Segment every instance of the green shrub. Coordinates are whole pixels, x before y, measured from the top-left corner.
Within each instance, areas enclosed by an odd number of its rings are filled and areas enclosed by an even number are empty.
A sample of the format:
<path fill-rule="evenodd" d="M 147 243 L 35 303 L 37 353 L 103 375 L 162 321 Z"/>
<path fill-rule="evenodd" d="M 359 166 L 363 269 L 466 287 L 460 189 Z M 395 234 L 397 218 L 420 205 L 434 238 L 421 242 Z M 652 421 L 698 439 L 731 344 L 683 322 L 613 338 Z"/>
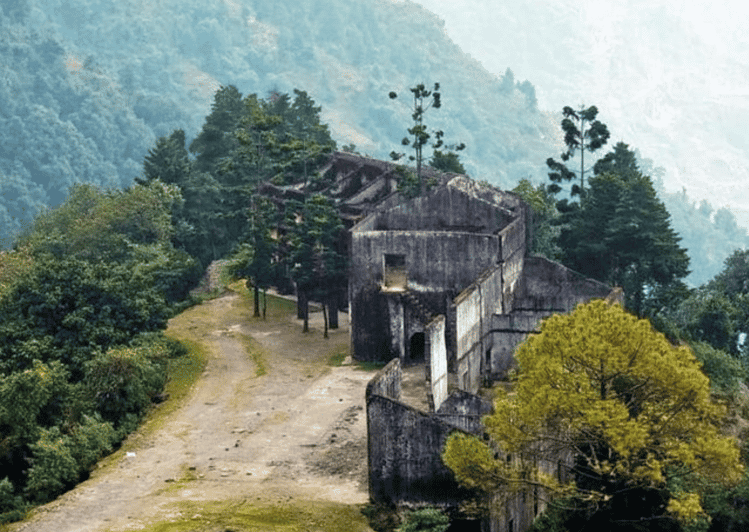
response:
<path fill-rule="evenodd" d="M 127 347 L 121 346 L 113 348 L 89 361 L 86 365 L 85 383 L 95 402 L 97 410 L 105 421 L 110 421 L 117 429 L 127 417 L 139 418 L 151 404 L 153 398 L 162 390 L 166 380 L 165 361 L 169 353 L 165 346 L 155 347 L 152 357 L 151 347 Z"/>
<path fill-rule="evenodd" d="M 712 391 L 717 393 L 734 394 L 738 392 L 740 383 L 744 381 L 746 377 L 746 370 L 741 362 L 729 354 L 722 350 L 716 349 L 707 343 L 701 342 L 695 342 L 691 346 L 697 359 L 701 362 L 703 370 L 710 380 Z"/>
<path fill-rule="evenodd" d="M 422 508 L 408 513 L 402 525 L 397 530 L 397 532 L 445 532 L 448 528 L 450 524 L 449 517 L 440 510 L 435 508 Z"/>
<path fill-rule="evenodd" d="M 11 481 L 6 477 L 0 481 L 0 524 L 22 519 L 26 509 L 26 504 L 22 496 L 17 494 Z"/>
<path fill-rule="evenodd" d="M 71 487 L 78 479 L 78 466 L 71 452 L 71 442 L 69 437 L 60 433 L 57 427 L 49 429 L 43 429 L 39 440 L 30 446 L 32 466 L 28 474 L 28 479 L 25 489 L 27 498 L 32 501 L 42 503 L 50 500 Z"/>
<path fill-rule="evenodd" d="M 117 435 L 111 423 L 105 422 L 97 417 L 84 416 L 81 423 L 73 427 L 69 436 L 70 440 L 70 452 L 77 464 L 79 474 L 89 471 L 101 457 L 111 452 L 112 447 L 116 440 Z"/>

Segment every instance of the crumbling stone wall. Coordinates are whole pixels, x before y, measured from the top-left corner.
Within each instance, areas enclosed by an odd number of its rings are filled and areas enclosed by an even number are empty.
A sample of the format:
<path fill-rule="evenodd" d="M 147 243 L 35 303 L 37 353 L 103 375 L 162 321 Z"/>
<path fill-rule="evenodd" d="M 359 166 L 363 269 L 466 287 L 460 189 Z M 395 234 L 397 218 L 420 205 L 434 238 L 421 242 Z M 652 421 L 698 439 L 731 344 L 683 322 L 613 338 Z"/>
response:
<path fill-rule="evenodd" d="M 514 354 L 517 347 L 528 335 L 536 332 L 540 320 L 552 314 L 570 312 L 577 304 L 598 298 L 606 298 L 613 292 L 608 285 L 585 277 L 555 262 L 542 257 L 525 257 L 523 269 L 514 292 L 514 302 L 511 312 L 493 316 L 490 342 L 492 347 L 489 375 L 492 379 L 502 378 L 514 364 Z"/>
<path fill-rule="evenodd" d="M 400 359 L 393 359 L 368 385 L 366 393 L 368 436 L 369 487 L 370 497 L 373 501 L 390 504 L 425 502 L 433 504 L 457 506 L 473 494 L 458 484 L 452 473 L 442 462 L 441 452 L 450 433 L 458 429 L 460 412 L 454 412 L 450 423 L 433 414 L 425 413 L 400 402 Z M 462 425 L 468 426 L 470 422 L 466 421 Z"/>
<path fill-rule="evenodd" d="M 461 390 L 476 393 L 483 383 L 483 375 L 486 371 L 489 363 L 487 355 L 492 349 L 492 339 L 489 335 L 492 327 L 492 316 L 502 311 L 502 304 L 504 265 L 500 264 L 485 271 L 476 281 L 453 300 L 454 311 L 449 314 L 454 318 L 455 344 L 453 351 L 454 355 L 452 366 L 457 378 L 457 385 Z"/>
<path fill-rule="evenodd" d="M 445 317 L 441 315 L 433 319 L 426 327 L 425 363 L 426 369 L 426 378 L 428 386 L 428 400 L 431 411 L 439 410 L 448 397 L 448 376 L 447 353 L 445 338 Z"/>
<path fill-rule="evenodd" d="M 370 231 L 359 232 L 354 231 L 352 235 L 349 286 L 352 328 L 352 346 L 355 357 L 359 360 L 388 360 L 394 354 L 390 351 L 387 298 L 380 292 L 383 284 L 384 258 L 386 254 L 404 256 L 406 265 L 407 286 L 418 294 L 419 298 L 432 314 L 446 314 L 448 301 L 476 279 L 487 265 L 495 264 L 499 251 L 498 239 L 490 235 L 449 232 Z"/>

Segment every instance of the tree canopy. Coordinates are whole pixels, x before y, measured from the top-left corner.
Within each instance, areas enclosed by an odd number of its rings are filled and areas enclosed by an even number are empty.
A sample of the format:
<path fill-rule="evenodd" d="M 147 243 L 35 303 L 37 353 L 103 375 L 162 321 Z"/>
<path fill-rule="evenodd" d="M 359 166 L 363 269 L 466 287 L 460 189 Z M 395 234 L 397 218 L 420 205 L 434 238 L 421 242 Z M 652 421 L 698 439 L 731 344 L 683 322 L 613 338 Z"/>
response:
<path fill-rule="evenodd" d="M 594 165 L 597 175 L 589 180 L 589 186 L 579 203 L 580 208 L 563 212 L 560 218 L 562 224 L 558 242 L 563 254 L 563 262 L 572 269 L 598 280 L 623 287 L 627 298 L 627 307 L 640 315 L 645 315 L 648 305 L 658 308 L 659 302 L 648 302 L 647 297 L 659 294 L 658 289 L 672 284 L 688 274 L 689 258 L 685 250 L 679 246 L 680 238 L 671 226 L 670 215 L 656 193 L 651 179 L 640 172 L 634 156 L 625 143 L 617 143 L 616 148 Z"/>
<path fill-rule="evenodd" d="M 569 315 L 554 315 L 542 323 L 539 334 L 530 336 L 517 352 L 518 378 L 512 392 L 497 391 L 494 412 L 483 421 L 493 444 L 457 432 L 448 439 L 443 457 L 461 483 L 491 491 L 500 487 L 511 492 L 529 485 L 543 486 L 551 497 L 570 497 L 578 501 L 588 522 L 597 522 L 601 529 L 612 530 L 631 522 L 647 523 L 670 518 L 686 523 L 703 515 L 700 498 L 685 479 L 698 477 L 724 483 L 738 482 L 742 472 L 737 441 L 720 433 L 720 425 L 726 409 L 711 400 L 708 380 L 688 347 L 671 345 L 663 335 L 654 331 L 649 322 L 628 314 L 619 306 L 596 301 L 578 307 Z M 495 454 L 493 446 L 514 458 L 505 460 L 505 454 Z"/>

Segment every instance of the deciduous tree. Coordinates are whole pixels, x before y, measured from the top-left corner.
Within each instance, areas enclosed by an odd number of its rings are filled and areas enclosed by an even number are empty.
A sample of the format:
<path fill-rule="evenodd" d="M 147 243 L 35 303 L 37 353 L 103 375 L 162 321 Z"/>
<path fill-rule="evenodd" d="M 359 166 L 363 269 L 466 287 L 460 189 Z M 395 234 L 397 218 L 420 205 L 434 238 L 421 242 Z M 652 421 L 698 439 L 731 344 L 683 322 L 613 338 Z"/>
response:
<path fill-rule="evenodd" d="M 497 391 L 494 413 L 484 419 L 485 427 L 493 443 L 458 433 L 449 437 L 443 457 L 461 483 L 489 491 L 504 490 L 511 492 L 525 486 L 542 486 L 550 496 L 574 497 L 591 529 L 614 530 L 635 522 L 650 531 L 650 525 L 671 518 L 685 523 L 703 516 L 699 495 L 683 480 L 696 477 L 729 484 L 740 479 L 742 471 L 737 440 L 722 434 L 720 428 L 725 409 L 711 400 L 709 382 L 688 346 L 673 346 L 645 320 L 635 318 L 618 306 L 596 301 L 578 307 L 570 315 L 554 315 L 541 324 L 540 333 L 529 337 L 517 352 L 518 378 L 512 392 Z"/>

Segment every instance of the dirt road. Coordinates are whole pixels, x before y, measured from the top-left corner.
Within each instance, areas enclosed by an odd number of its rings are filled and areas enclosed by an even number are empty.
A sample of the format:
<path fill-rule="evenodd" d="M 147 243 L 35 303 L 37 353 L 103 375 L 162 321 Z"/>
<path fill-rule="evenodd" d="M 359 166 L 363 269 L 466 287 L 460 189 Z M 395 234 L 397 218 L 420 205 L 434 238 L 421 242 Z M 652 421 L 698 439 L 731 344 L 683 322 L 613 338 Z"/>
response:
<path fill-rule="evenodd" d="M 197 524 L 185 530 L 215 530 L 202 503 L 228 501 L 248 507 L 308 506 L 320 503 L 352 505 L 367 503 L 366 474 L 366 422 L 364 408 L 364 389 L 372 374 L 350 366 L 330 367 L 327 362 L 332 353 L 346 349 L 349 335 L 345 323 L 326 340 L 322 338 L 321 318 L 313 314 L 310 333 L 304 335 L 293 311 L 264 320 L 250 317 L 246 301 L 231 292 L 176 317 L 182 327 L 203 338 L 211 353 L 206 370 L 182 407 L 166 418 L 158 429 L 145 436 L 134 436 L 107 464 L 93 472 L 91 478 L 57 500 L 37 510 L 28 521 L 10 526 L 11 531 L 58 532 L 91 532 L 133 530 L 155 530 L 156 523 L 180 522 L 191 519 Z M 177 527 L 158 530 L 184 530 Z"/>

